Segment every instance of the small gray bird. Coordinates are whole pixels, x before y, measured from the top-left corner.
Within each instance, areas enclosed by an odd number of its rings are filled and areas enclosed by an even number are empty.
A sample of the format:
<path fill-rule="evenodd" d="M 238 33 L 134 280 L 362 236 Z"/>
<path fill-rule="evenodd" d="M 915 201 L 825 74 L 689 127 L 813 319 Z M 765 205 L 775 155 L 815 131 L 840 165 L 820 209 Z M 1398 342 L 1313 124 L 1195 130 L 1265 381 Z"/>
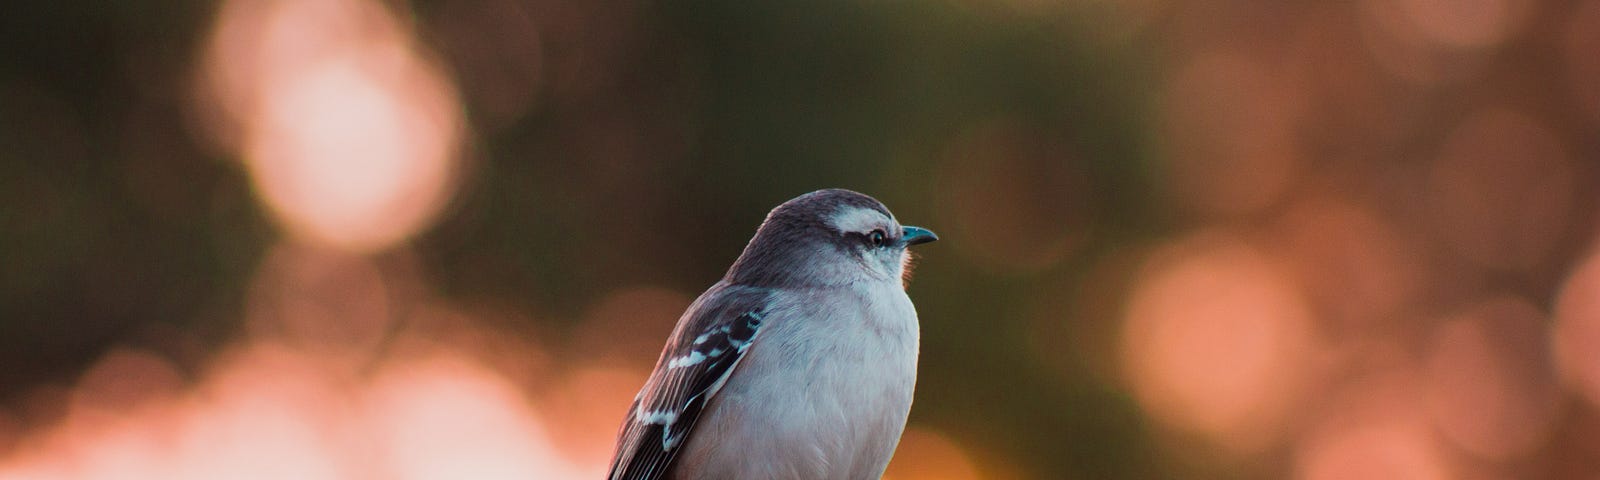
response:
<path fill-rule="evenodd" d="M 901 437 L 913 398 L 919 342 L 917 313 L 903 287 L 910 257 L 905 248 L 938 239 L 931 230 L 901 225 L 880 201 L 849 190 L 829 189 L 804 194 L 773 209 L 725 276 L 697 299 L 680 318 L 653 371 L 630 408 L 620 432 L 609 476 L 611 480 L 672 479 L 876 479 L 881 477 Z"/>

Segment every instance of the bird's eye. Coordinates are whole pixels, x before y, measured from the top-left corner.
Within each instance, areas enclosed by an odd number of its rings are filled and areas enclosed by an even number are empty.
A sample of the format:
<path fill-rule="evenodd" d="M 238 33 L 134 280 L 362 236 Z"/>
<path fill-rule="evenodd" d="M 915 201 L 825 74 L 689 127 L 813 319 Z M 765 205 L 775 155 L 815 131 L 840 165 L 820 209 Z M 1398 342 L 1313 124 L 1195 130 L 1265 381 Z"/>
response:
<path fill-rule="evenodd" d="M 878 247 L 882 247 L 885 243 L 886 238 L 885 233 L 881 230 L 875 230 L 869 235 L 869 239 L 873 246 Z"/>

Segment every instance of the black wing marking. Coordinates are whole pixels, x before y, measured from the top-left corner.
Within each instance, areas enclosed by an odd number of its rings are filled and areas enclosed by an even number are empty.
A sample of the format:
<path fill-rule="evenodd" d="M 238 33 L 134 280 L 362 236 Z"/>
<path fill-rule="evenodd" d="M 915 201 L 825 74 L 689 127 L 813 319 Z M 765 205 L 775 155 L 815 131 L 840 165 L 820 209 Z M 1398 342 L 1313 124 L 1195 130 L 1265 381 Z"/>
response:
<path fill-rule="evenodd" d="M 740 287 L 726 287 L 719 285 L 706 293 L 686 312 L 659 360 L 656 369 L 634 401 L 619 435 L 617 450 L 608 479 L 614 480 L 653 480 L 663 478 L 688 438 L 707 403 L 723 386 L 755 338 L 763 322 L 766 291 Z"/>

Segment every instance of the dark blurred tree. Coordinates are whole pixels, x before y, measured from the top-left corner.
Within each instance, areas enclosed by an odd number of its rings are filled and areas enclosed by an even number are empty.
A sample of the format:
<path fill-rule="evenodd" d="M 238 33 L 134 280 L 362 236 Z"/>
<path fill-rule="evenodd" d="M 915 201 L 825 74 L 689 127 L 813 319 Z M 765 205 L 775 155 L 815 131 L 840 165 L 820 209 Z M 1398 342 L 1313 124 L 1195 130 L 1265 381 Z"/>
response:
<path fill-rule="evenodd" d="M 232 328 L 244 279 L 265 241 L 267 230 L 251 199 L 243 173 L 200 148 L 188 131 L 189 61 L 205 31 L 211 5 L 206 2 L 168 2 L 158 6 L 141 2 L 12 2 L 0 8 L 0 226 L 0 365 L 0 398 L 11 397 L 37 383 L 67 380 L 112 343 L 161 343 L 181 340 L 154 331 L 215 339 Z"/>

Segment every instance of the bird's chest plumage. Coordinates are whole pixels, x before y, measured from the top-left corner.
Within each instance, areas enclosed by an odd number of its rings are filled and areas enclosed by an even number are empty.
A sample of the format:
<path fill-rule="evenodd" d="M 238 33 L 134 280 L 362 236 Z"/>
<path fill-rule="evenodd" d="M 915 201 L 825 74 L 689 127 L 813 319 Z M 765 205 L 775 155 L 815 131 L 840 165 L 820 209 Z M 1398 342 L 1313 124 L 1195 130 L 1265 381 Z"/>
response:
<path fill-rule="evenodd" d="M 740 370 L 765 372 L 762 378 L 742 377 L 731 379 L 702 420 L 705 430 L 688 444 L 678 467 L 695 478 L 878 478 L 898 443 L 913 396 L 918 348 L 918 328 L 915 310 L 899 285 L 885 283 L 839 291 L 809 292 L 790 304 L 776 306 L 770 328 L 752 348 Z M 738 446 L 719 442 L 719 438 L 742 438 Z"/>

